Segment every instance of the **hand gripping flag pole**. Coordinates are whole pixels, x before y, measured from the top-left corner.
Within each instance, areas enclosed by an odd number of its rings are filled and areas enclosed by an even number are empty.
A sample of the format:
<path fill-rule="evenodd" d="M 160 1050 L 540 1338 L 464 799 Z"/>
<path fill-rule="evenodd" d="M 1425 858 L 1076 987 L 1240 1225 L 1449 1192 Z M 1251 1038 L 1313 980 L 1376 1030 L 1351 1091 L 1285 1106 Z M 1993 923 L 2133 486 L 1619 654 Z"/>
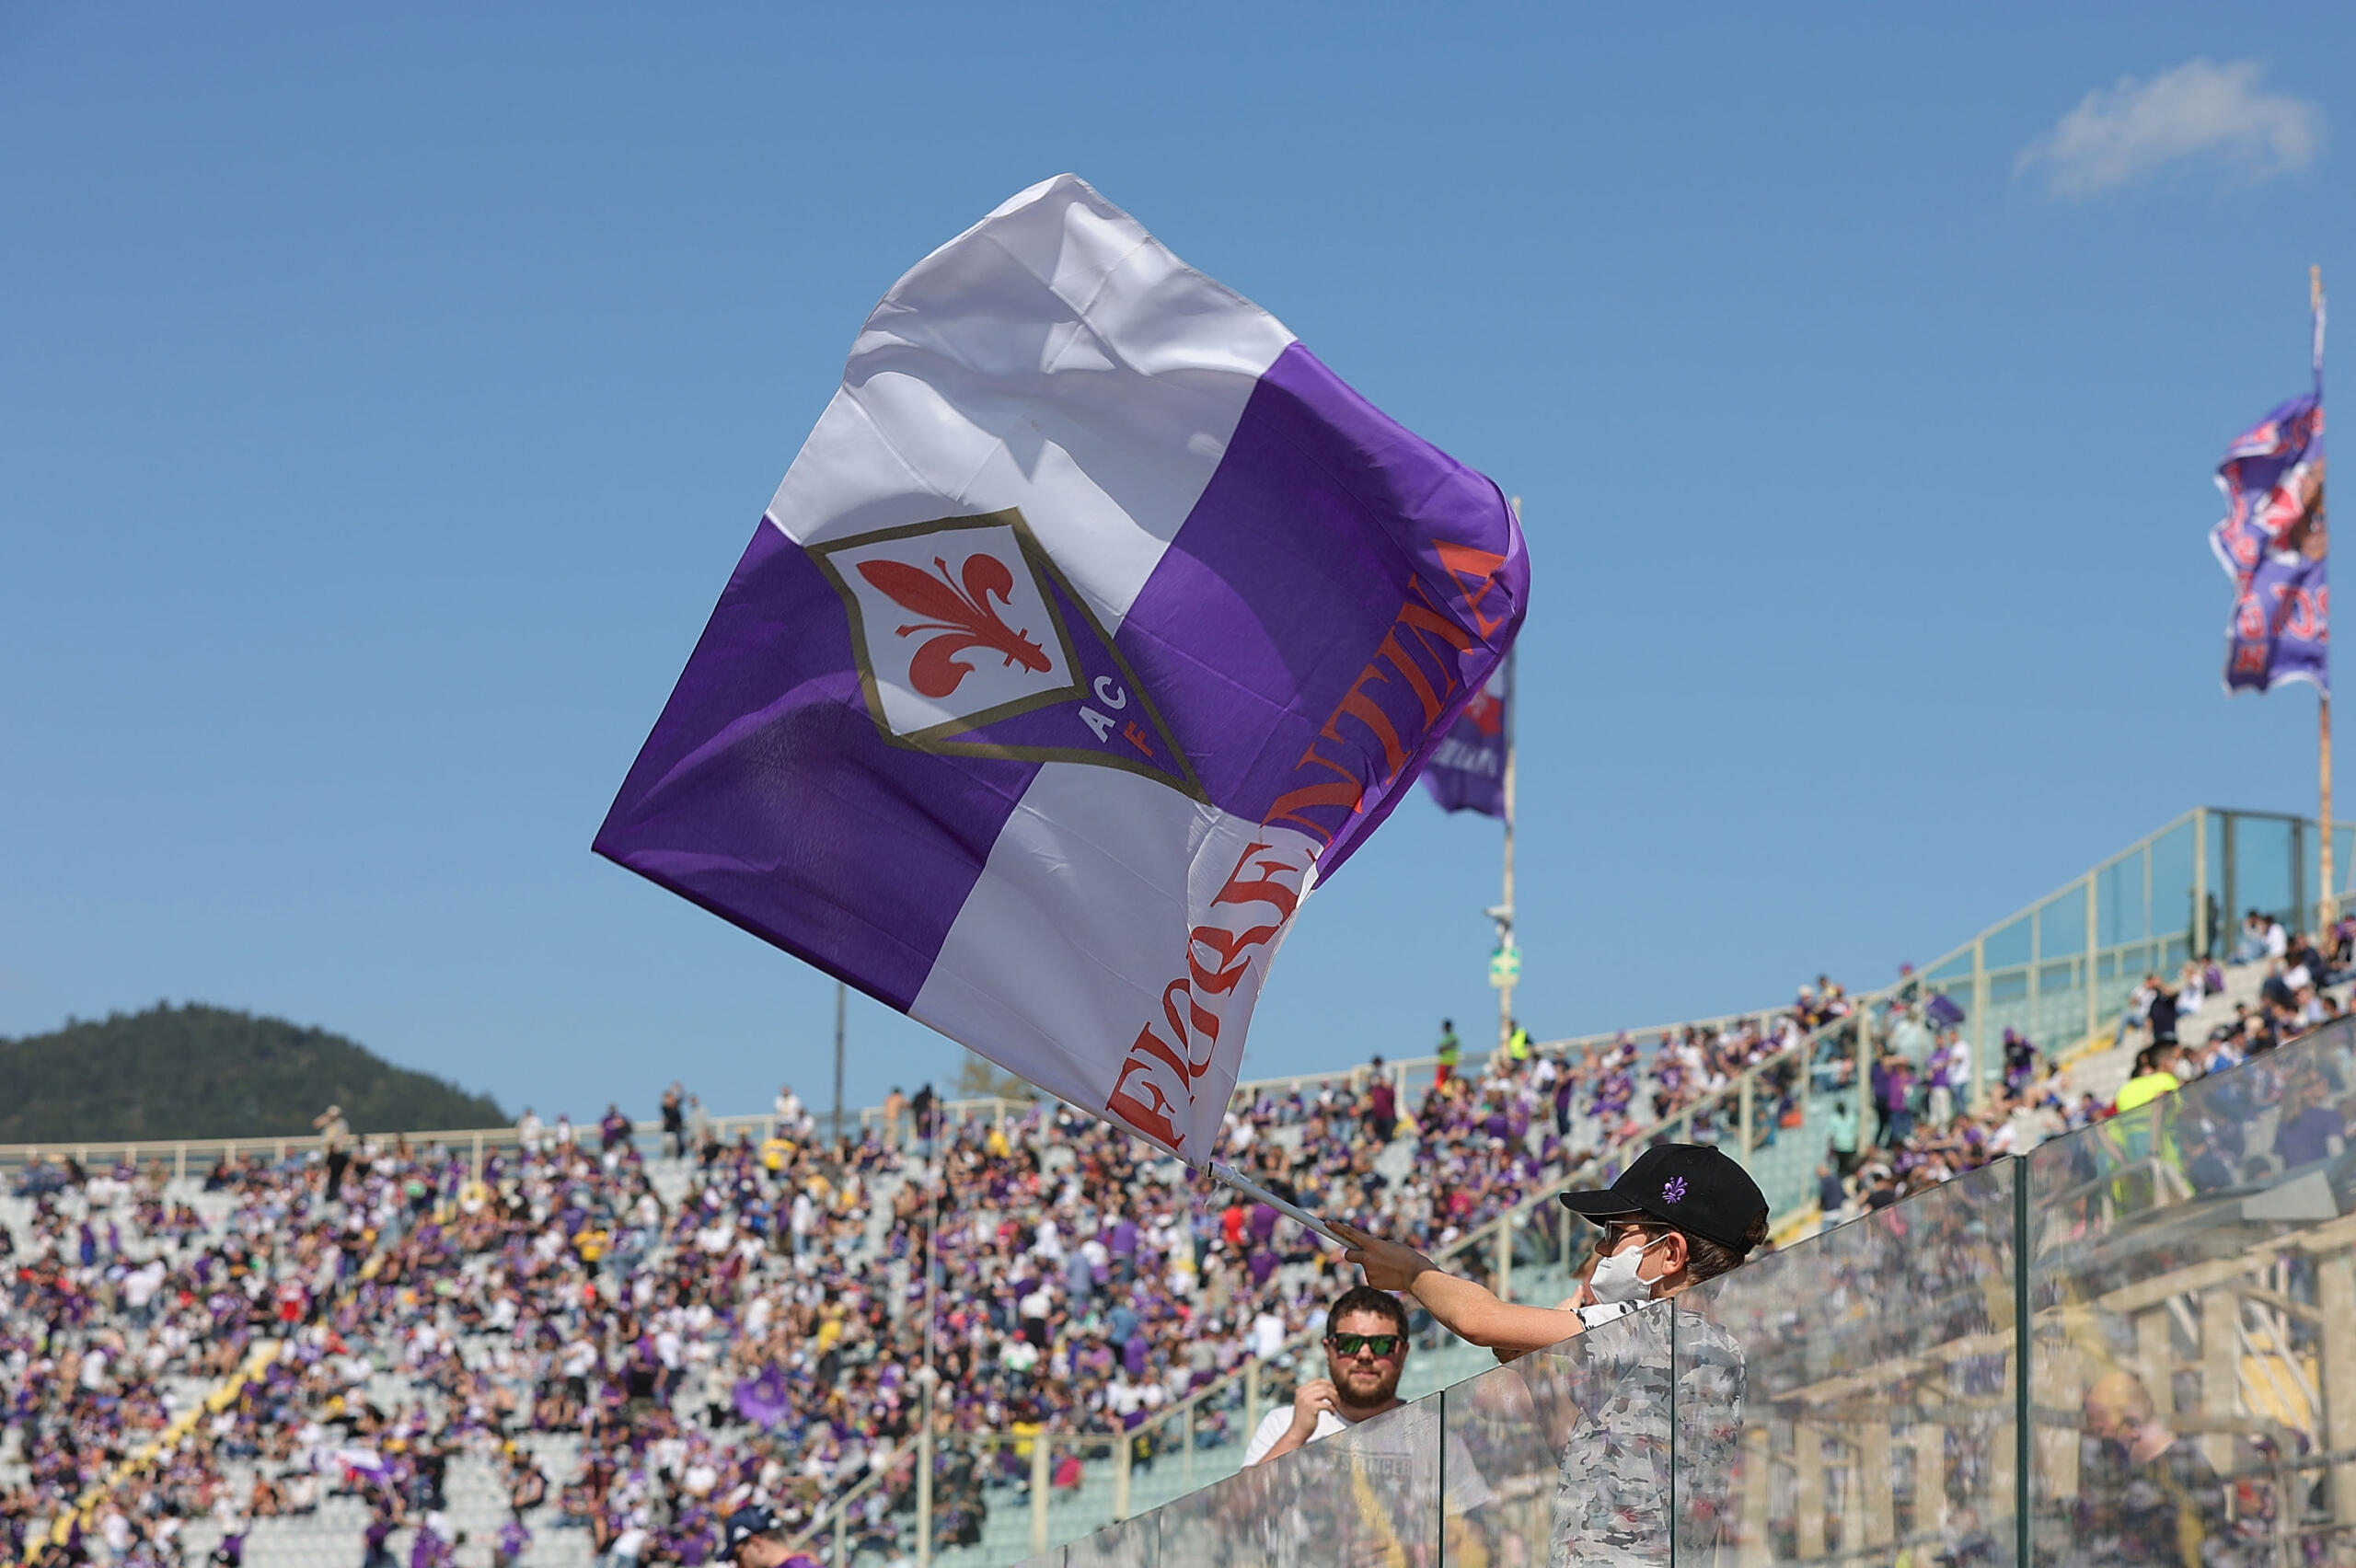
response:
<path fill-rule="evenodd" d="M 1267 968 L 1311 890 L 1327 884 L 1403 796 L 1501 662 L 1524 616 L 1530 576 L 1520 530 L 1497 486 L 1374 409 L 1264 310 L 1181 262 L 1126 213 L 1068 174 L 1022 192 L 908 271 L 869 317 L 836 392 L 776 492 L 595 838 L 595 850 L 1195 1166 L 1209 1170 Z M 1470 345 L 1491 330 L 1477 304 L 1457 309 Z"/>

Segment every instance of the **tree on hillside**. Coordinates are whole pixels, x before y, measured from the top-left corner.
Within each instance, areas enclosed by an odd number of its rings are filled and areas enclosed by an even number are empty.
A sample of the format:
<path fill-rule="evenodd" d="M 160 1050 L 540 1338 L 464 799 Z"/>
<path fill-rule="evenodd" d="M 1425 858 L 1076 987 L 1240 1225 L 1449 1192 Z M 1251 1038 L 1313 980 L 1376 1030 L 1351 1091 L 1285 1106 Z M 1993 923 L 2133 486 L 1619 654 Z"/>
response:
<path fill-rule="evenodd" d="M 344 1036 L 281 1020 L 196 1004 L 175 1008 L 162 1004 L 145 1011 L 93 1021 L 74 1020 L 52 1033 L 0 1040 L 0 1142 L 73 1142 L 301 1136 L 326 1104 L 338 1104 L 356 1132 L 480 1129 L 506 1124 L 508 1118 L 494 1101 L 429 1075 L 393 1066 Z"/>

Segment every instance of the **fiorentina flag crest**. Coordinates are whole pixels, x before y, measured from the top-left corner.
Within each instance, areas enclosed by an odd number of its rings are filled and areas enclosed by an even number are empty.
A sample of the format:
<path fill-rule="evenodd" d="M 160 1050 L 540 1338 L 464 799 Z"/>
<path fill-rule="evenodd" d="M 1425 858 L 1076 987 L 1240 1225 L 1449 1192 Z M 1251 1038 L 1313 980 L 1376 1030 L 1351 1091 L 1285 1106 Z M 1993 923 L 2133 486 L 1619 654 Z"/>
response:
<path fill-rule="evenodd" d="M 1487 686 L 1523 618 L 1530 573 L 1519 531 L 1498 488 L 1371 408 L 1265 311 L 1182 263 L 1126 214 L 1068 175 L 1025 190 L 907 273 L 869 317 L 837 388 L 768 506 L 595 838 L 597 851 L 965 1044 L 997 1065 L 1200 1166 L 1210 1159 L 1272 958 L 1301 907 L 1387 815 Z"/>
<path fill-rule="evenodd" d="M 1126 769 L 1201 798 L 1200 782 L 1115 644 L 1044 552 L 1016 508 L 984 516 L 948 518 L 847 538 L 810 549 L 844 604 L 851 626 L 867 710 L 884 738 L 912 749 L 985 756 L 1062 761 Z"/>

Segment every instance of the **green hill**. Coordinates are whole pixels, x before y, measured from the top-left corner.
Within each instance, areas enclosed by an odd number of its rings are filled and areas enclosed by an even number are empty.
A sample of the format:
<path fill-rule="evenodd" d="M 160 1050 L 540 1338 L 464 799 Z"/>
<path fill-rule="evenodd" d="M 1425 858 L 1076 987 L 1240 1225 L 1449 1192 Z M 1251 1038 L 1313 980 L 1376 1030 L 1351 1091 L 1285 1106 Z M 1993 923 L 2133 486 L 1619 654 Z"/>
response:
<path fill-rule="evenodd" d="M 68 1025 L 52 1033 L 0 1040 L 0 1143 L 276 1136 L 309 1133 L 313 1118 L 329 1103 L 340 1104 L 358 1133 L 502 1126 L 509 1120 L 495 1101 L 427 1075 L 392 1066 L 352 1041 L 323 1030 L 192 1003 Z"/>

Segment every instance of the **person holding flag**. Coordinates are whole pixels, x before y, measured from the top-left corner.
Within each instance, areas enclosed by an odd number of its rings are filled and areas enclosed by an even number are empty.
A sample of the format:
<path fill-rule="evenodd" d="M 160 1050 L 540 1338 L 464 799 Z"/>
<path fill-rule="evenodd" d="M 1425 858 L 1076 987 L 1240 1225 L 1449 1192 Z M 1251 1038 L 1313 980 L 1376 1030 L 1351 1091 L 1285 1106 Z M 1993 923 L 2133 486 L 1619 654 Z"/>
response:
<path fill-rule="evenodd" d="M 1333 1224 L 1369 1287 L 1409 1294 L 1439 1323 L 1507 1363 L 1611 1325 L 1583 1345 L 1592 1385 L 1615 1390 L 1600 1409 L 1580 1408 L 1562 1454 L 1548 1557 L 1549 1564 L 1657 1562 L 1673 1529 L 1677 1554 L 1707 1562 L 1718 1543 L 1718 1499 L 1731 1497 L 1747 1375 L 1743 1346 L 1708 1313 L 1679 1307 L 1646 1311 L 1739 1265 L 1769 1238 L 1769 1207 L 1758 1186 L 1736 1160 L 1712 1146 L 1665 1143 L 1645 1150 L 1608 1189 L 1563 1193 L 1562 1205 L 1603 1228 L 1590 1273 L 1576 1297 L 1552 1309 L 1506 1302 L 1475 1280 L 1447 1273 L 1418 1251 L 1345 1224 Z M 1669 1313 L 1677 1313 L 1673 1355 Z M 1692 1500 L 1672 1514 L 1672 1498 Z"/>

